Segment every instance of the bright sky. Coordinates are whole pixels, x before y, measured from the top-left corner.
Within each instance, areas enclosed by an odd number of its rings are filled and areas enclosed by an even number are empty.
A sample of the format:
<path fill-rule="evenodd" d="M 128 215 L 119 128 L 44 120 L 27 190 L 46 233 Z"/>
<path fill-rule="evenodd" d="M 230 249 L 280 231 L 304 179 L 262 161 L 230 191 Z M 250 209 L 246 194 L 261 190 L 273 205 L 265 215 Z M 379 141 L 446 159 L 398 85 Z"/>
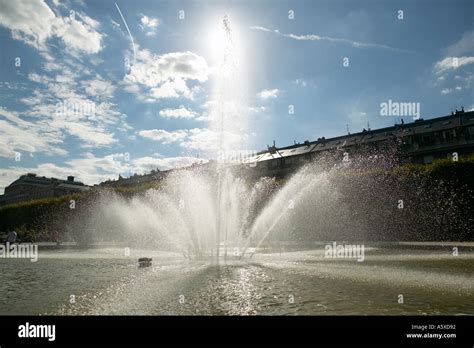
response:
<path fill-rule="evenodd" d="M 122 0 L 112 1 L 66 1 L 0 0 L 0 191 L 18 176 L 28 172 L 61 178 L 71 174 L 87 184 L 94 184 L 109 178 L 187 165 L 199 159 L 207 158 L 218 137 L 209 120 L 213 117 L 212 107 L 218 98 L 218 72 L 225 44 L 219 35 L 223 15 L 228 14 L 239 61 L 239 73 L 224 95 L 238 95 L 239 112 L 246 121 L 246 130 L 240 129 L 237 115 L 235 125 L 228 125 L 226 138 L 235 139 L 240 150 L 259 151 L 276 140 L 277 146 L 344 134 L 347 124 L 351 132 L 358 132 L 370 122 L 371 129 L 392 125 L 401 118 L 380 116 L 380 104 L 389 101 L 420 103 L 421 117 L 428 118 L 447 115 L 456 107 L 474 108 L 474 2 L 469 0 L 379 1 L 209 1 L 166 1 Z"/>

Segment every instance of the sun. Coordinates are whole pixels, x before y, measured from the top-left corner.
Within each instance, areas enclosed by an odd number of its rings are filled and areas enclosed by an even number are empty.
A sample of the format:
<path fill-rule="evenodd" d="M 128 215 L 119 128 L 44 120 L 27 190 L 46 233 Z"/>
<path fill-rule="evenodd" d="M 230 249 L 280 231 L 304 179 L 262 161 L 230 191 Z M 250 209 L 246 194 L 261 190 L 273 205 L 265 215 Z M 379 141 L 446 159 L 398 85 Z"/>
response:
<path fill-rule="evenodd" d="M 206 50 L 208 60 L 213 66 L 217 66 L 229 58 L 240 61 L 243 50 L 242 42 L 240 40 L 239 29 L 236 21 L 231 14 L 223 11 L 218 14 L 213 15 L 209 21 L 206 29 L 204 32 L 204 37 L 203 39 Z"/>
<path fill-rule="evenodd" d="M 216 20 L 209 26 L 206 37 L 206 41 L 207 49 L 209 53 L 209 57 L 211 61 L 215 63 L 220 62 L 223 58 L 226 52 L 229 48 L 230 43 L 229 40 L 229 36 L 224 27 L 224 22 L 223 24 L 224 17 L 220 17 L 222 18 Z"/>

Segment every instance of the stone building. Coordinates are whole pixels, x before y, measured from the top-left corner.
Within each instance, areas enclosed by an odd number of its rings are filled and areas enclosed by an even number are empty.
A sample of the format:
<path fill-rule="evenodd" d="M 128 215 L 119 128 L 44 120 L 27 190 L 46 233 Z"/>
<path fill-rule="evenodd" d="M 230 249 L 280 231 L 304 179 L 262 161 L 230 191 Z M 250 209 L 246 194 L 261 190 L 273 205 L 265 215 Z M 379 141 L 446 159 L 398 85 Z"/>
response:
<path fill-rule="evenodd" d="M 462 109 L 447 116 L 425 120 L 420 119 L 410 123 L 403 123 L 388 127 L 375 130 L 365 129 L 361 132 L 332 138 L 320 138 L 315 141 L 307 141 L 284 147 L 269 146 L 268 149 L 235 164 L 243 165 L 253 176 L 284 176 L 293 172 L 296 168 L 309 161 L 322 156 L 339 160 L 343 159 L 344 154 L 374 159 L 382 157 L 386 154 L 390 154 L 390 160 L 394 163 L 431 163 L 434 159 L 447 158 L 460 158 L 474 153 L 474 111 L 466 112 Z"/>
<path fill-rule="evenodd" d="M 29 173 L 21 176 L 19 178 L 6 187 L 3 195 L 0 195 L 0 206 L 30 200 L 57 197 L 74 193 L 82 192 L 87 190 L 91 187 L 85 185 L 82 183 L 74 180 L 74 176 L 68 176 L 67 180 L 63 180 L 55 178 L 40 177 L 33 173 Z"/>

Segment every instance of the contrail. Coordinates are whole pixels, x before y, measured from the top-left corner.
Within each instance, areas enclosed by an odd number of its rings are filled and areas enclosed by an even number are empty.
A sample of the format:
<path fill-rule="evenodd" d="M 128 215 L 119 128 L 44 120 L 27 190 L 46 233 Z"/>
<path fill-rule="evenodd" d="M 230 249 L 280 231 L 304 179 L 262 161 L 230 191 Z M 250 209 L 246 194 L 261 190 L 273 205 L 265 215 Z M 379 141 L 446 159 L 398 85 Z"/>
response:
<path fill-rule="evenodd" d="M 136 52 L 134 43 L 133 38 L 130 31 L 128 26 L 122 13 L 116 2 L 115 5 L 122 19 L 130 37 L 132 45 L 134 56 L 133 65 L 135 65 L 136 59 Z"/>
<path fill-rule="evenodd" d="M 409 51 L 402 49 L 392 47 L 387 45 L 371 43 L 365 43 L 343 38 L 336 38 L 325 36 L 321 36 L 314 34 L 298 35 L 290 33 L 291 34 L 286 34 L 281 32 L 277 29 L 274 30 L 259 26 L 251 26 L 250 29 L 255 30 L 277 34 L 277 35 L 295 40 L 302 41 L 324 41 L 331 42 L 348 44 L 356 48 L 375 48 L 384 49 L 401 52 L 409 52 Z"/>

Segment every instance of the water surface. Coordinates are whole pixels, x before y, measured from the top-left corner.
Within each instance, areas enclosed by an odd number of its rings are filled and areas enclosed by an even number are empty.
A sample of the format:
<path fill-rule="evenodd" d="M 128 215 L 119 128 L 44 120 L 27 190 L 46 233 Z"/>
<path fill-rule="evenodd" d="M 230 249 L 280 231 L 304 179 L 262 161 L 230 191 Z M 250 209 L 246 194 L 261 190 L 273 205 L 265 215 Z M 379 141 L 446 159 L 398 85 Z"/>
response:
<path fill-rule="evenodd" d="M 247 260 L 230 260 L 217 266 L 207 261 L 190 261 L 177 254 L 145 250 L 132 250 L 130 256 L 124 256 L 124 248 L 107 248 L 84 250 L 64 250 L 40 251 L 38 263 L 23 259 L 0 259 L 0 271 L 2 275 L 0 286 L 0 314 L 61 314 L 82 315 L 88 314 L 189 315 L 369 315 L 455 315 L 474 315 L 473 275 L 474 271 L 474 252 L 461 250 L 458 256 L 453 256 L 450 249 L 383 248 L 366 246 L 364 262 L 358 262 L 354 259 L 324 259 L 324 249 L 320 247 L 297 251 L 263 250 Z M 141 256 L 154 257 L 153 267 L 138 269 L 136 260 Z M 403 295 L 403 303 L 399 303 L 399 295 Z"/>

